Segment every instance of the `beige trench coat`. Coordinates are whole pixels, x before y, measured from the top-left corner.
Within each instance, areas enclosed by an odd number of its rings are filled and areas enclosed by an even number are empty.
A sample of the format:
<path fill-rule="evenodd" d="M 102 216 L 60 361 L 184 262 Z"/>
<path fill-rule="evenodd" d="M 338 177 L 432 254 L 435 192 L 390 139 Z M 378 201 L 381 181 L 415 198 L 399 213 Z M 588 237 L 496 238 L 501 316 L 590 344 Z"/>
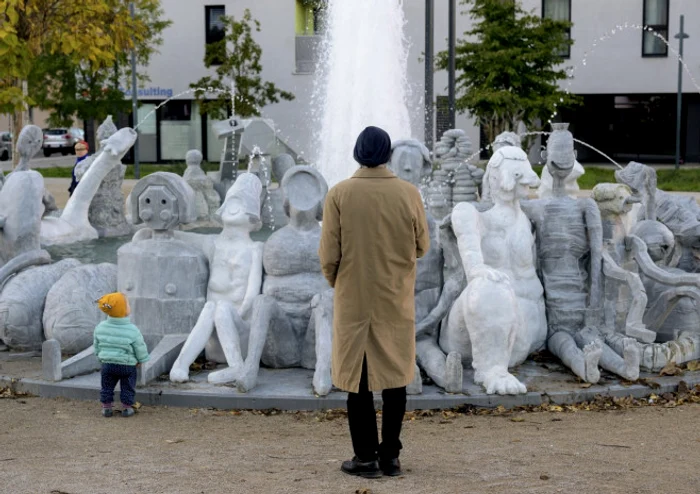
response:
<path fill-rule="evenodd" d="M 358 392 L 363 360 L 366 354 L 369 390 L 376 391 L 406 386 L 413 380 L 415 364 L 415 327 L 414 290 L 417 258 L 421 257 L 429 250 L 429 235 L 426 216 L 420 194 L 415 186 L 398 178 L 385 166 L 375 168 L 360 168 L 353 177 L 338 184 L 329 191 L 325 204 L 319 254 L 324 275 L 335 290 L 332 353 L 332 379 L 335 386 L 348 392 Z"/>

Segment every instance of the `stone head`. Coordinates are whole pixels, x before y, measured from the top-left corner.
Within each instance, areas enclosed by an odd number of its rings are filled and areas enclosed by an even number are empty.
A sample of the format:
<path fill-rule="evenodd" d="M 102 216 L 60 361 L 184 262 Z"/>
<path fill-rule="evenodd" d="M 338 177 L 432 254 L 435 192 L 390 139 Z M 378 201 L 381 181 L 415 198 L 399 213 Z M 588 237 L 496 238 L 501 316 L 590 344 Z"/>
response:
<path fill-rule="evenodd" d="M 573 170 L 576 162 L 576 152 L 574 148 L 574 144 L 573 135 L 568 130 L 568 123 L 554 123 L 552 126 L 552 132 L 549 137 L 547 144 L 546 150 L 542 152 L 542 158 L 546 160 L 546 165 L 553 178 L 565 179 Z"/>
<path fill-rule="evenodd" d="M 592 192 L 593 198 L 598 205 L 603 218 L 625 215 L 631 211 L 633 204 L 640 202 L 640 199 L 632 195 L 630 188 L 624 184 L 606 183 L 596 184 Z"/>
<path fill-rule="evenodd" d="M 251 173 L 248 172 L 240 174 L 232 186 L 228 189 L 223 203 L 217 213 L 225 227 L 243 227 L 250 231 L 257 231 L 262 227 L 261 208 L 262 183 L 258 177 Z"/>
<path fill-rule="evenodd" d="M 17 139 L 16 147 L 19 155 L 25 161 L 33 158 L 43 146 L 43 132 L 37 125 L 26 125 L 21 131 Z"/>
<path fill-rule="evenodd" d="M 656 171 L 650 167 L 637 162 L 631 162 L 622 169 L 615 171 L 615 178 L 617 182 L 627 185 L 634 194 L 643 193 L 650 183 L 655 189 L 657 181 Z"/>
<path fill-rule="evenodd" d="M 642 220 L 633 227 L 630 234 L 639 237 L 646 244 L 648 253 L 652 260 L 656 263 L 667 265 L 672 257 L 675 245 L 675 241 L 673 233 L 663 224 L 657 221 L 649 220 Z"/>
<path fill-rule="evenodd" d="M 187 166 L 192 166 L 197 167 L 201 166 L 203 159 L 203 154 L 198 150 L 194 149 L 190 150 L 186 153 L 185 159 Z"/>
<path fill-rule="evenodd" d="M 314 218 L 318 221 L 322 221 L 323 211 L 323 207 L 328 188 L 327 183 L 321 174 L 315 168 L 308 166 L 294 166 L 286 172 L 282 180 L 281 185 L 284 195 L 283 207 L 286 215 L 291 218 L 294 215 L 313 212 Z"/>
<path fill-rule="evenodd" d="M 296 165 L 296 163 L 291 155 L 284 153 L 279 155 L 272 160 L 272 173 L 275 179 L 279 183 L 281 183 L 284 176 L 288 170 Z"/>
<path fill-rule="evenodd" d="M 135 224 L 143 223 L 148 227 L 156 231 L 168 231 L 173 229 L 179 224 L 191 223 L 196 220 L 195 199 L 195 191 L 177 174 L 166 172 L 157 172 L 143 178 L 135 185 L 131 195 L 132 218 Z"/>
<path fill-rule="evenodd" d="M 101 143 L 108 139 L 118 131 L 118 130 L 112 119 L 112 115 L 108 115 L 98 128 L 96 134 L 97 141 Z"/>
<path fill-rule="evenodd" d="M 492 151 L 496 151 L 502 147 L 507 146 L 522 147 L 521 143 L 521 139 L 519 135 L 513 132 L 507 131 L 498 135 L 492 144 Z"/>
<path fill-rule="evenodd" d="M 538 186 L 540 182 L 529 161 L 527 155 L 520 147 L 506 146 L 497 150 L 488 162 L 484 176 L 482 196 L 484 201 L 510 201 L 525 198 L 529 195 L 530 189 Z"/>
<path fill-rule="evenodd" d="M 432 168 L 429 149 L 419 141 L 412 139 L 408 140 L 400 140 L 393 143 L 391 158 L 389 165 L 392 170 L 398 177 L 415 185 L 419 186 L 423 178 L 430 175 Z"/>

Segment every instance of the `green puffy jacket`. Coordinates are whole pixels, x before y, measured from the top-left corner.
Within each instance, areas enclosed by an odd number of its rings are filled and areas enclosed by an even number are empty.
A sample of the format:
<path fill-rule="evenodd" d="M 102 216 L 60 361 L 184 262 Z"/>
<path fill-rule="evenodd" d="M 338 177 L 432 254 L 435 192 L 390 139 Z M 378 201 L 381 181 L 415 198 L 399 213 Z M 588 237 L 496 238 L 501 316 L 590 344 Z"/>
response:
<path fill-rule="evenodd" d="M 109 317 L 97 325 L 94 332 L 94 352 L 100 362 L 124 365 L 134 365 L 148 361 L 150 357 L 142 335 L 138 328 L 130 322 L 129 317 L 119 318 Z"/>

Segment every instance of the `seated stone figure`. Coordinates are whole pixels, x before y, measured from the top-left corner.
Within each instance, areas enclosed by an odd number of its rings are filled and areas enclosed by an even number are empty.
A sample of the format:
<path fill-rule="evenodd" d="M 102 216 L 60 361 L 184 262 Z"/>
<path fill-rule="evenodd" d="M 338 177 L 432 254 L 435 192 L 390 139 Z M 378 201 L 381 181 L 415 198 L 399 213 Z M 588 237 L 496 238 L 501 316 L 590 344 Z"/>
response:
<path fill-rule="evenodd" d="M 203 222 L 215 221 L 216 212 L 220 205 L 220 198 L 214 187 L 214 182 L 201 168 L 203 156 L 200 151 L 195 149 L 187 152 L 185 158 L 187 164 L 187 168 L 183 175 L 184 180 L 190 185 L 195 192 L 196 196 L 196 203 L 195 207 L 198 221 Z"/>
<path fill-rule="evenodd" d="M 451 309 L 440 337 L 440 345 L 446 352 L 459 352 L 464 363 L 470 363 L 475 370 L 475 383 L 483 385 L 488 393 L 509 394 L 526 393 L 526 387 L 508 372 L 508 368 L 523 362 L 530 353 L 543 347 L 546 337 L 546 326 L 542 286 L 536 274 L 533 253 L 534 239 L 529 221 L 519 206 L 520 199 L 527 197 L 530 188 L 538 185 L 539 181 L 523 150 L 515 147 L 503 147 L 496 151 L 488 164 L 484 182 L 488 187 L 495 207 L 481 214 L 469 203 L 458 203 L 451 215 L 452 228 L 455 234 L 468 284 Z"/>
<path fill-rule="evenodd" d="M 176 237 L 200 248 L 208 256 L 210 272 L 207 295 L 207 302 L 170 372 L 170 379 L 174 382 L 185 382 L 188 378 L 190 365 L 206 346 L 207 357 L 212 360 L 227 363 L 231 369 L 210 373 L 209 382 L 221 382 L 222 372 L 226 378 L 235 372 L 238 385 L 243 388 L 254 386 L 265 341 L 265 334 L 251 333 L 249 325 L 255 300 L 261 292 L 263 244 L 250 239 L 250 233 L 261 228 L 260 203 L 262 184 L 256 176 L 248 173 L 242 173 L 228 191 L 219 212 L 224 228 L 218 236 L 178 232 Z"/>
<path fill-rule="evenodd" d="M 554 354 L 581 379 L 595 384 L 600 378 L 599 365 L 629 380 L 636 380 L 639 373 L 639 351 L 634 340 L 630 338 L 624 341 L 623 356 L 617 353 L 605 343 L 601 331 L 608 332 L 609 328 L 602 328 L 605 322 L 601 317 L 603 310 L 603 231 L 599 209 L 592 199 L 574 199 L 568 196 L 565 186 L 566 178 L 574 168 L 576 155 L 572 135 L 567 129 L 568 124 L 554 124 L 544 156 L 553 179 L 552 198 L 523 202 L 522 206 L 536 227 L 538 266 L 544 286 L 549 333 L 548 348 Z"/>

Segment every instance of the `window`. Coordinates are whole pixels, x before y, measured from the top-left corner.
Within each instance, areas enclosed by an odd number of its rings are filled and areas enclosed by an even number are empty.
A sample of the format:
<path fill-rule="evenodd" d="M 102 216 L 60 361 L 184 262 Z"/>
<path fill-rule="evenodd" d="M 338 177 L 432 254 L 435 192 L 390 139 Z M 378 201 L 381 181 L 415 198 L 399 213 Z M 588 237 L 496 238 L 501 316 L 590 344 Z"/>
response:
<path fill-rule="evenodd" d="M 295 50 L 296 54 L 296 74 L 311 74 L 315 72 L 316 67 L 319 57 L 319 49 L 323 33 L 325 29 L 325 16 L 327 4 L 327 0 L 296 0 L 296 18 L 295 22 L 296 42 Z"/>
<path fill-rule="evenodd" d="M 553 20 L 571 22 L 571 0 L 543 0 L 542 9 L 542 14 L 543 18 L 548 18 Z M 558 54 L 563 58 L 570 58 L 570 45 L 565 45 L 560 48 Z M 567 39 L 571 39 L 571 29 L 567 27 Z"/>
<path fill-rule="evenodd" d="M 207 54 L 211 48 L 211 46 L 223 40 L 225 36 L 225 27 L 222 21 L 222 17 L 225 16 L 225 6 L 205 6 L 205 49 Z M 213 61 L 215 65 L 219 65 L 222 63 L 218 55 Z"/>
<path fill-rule="evenodd" d="M 653 34 L 656 32 L 668 40 L 669 0 L 644 0 L 643 13 L 643 26 L 650 28 L 655 32 L 643 31 L 642 44 L 642 56 L 647 57 L 666 57 L 668 54 L 668 46 Z"/>

